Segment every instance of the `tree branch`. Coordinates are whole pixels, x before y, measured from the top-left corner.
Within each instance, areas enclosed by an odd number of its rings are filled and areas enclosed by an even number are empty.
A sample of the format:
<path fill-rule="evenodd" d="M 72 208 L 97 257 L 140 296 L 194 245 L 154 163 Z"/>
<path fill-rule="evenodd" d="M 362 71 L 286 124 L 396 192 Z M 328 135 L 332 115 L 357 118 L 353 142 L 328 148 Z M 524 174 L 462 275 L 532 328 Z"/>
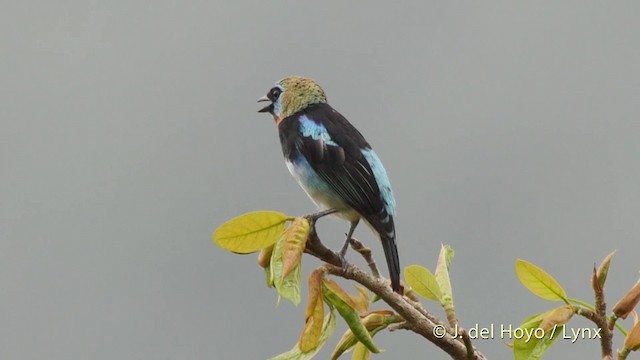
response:
<path fill-rule="evenodd" d="M 601 316 L 596 312 L 581 306 L 574 306 L 574 312 L 590 320 L 594 323 L 601 329 L 602 333 L 600 337 L 602 357 L 604 360 L 608 356 L 612 359 L 612 333 L 608 326 L 606 317 Z"/>
<path fill-rule="evenodd" d="M 305 251 L 328 264 L 325 267 L 330 274 L 354 281 L 366 287 L 379 297 L 399 314 L 405 320 L 405 324 L 397 328 L 404 328 L 412 331 L 422 336 L 443 350 L 454 359 L 465 360 L 475 359 L 480 360 L 486 360 L 485 356 L 471 346 L 470 341 L 460 339 L 460 337 L 454 338 L 455 331 L 431 314 L 419 304 L 392 291 L 386 279 L 372 275 L 353 265 L 343 261 L 338 254 L 324 246 L 318 237 L 315 228 L 315 219 L 309 218 L 311 225 L 310 232 Z M 441 330 L 446 331 L 446 335 Z"/>

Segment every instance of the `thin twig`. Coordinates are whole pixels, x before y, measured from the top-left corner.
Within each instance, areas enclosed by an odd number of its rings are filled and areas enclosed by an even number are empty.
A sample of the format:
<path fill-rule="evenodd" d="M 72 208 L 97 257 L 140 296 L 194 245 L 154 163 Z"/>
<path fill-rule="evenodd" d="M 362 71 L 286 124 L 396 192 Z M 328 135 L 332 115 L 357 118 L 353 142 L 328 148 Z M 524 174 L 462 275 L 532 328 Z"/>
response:
<path fill-rule="evenodd" d="M 600 328 L 602 332 L 600 335 L 601 348 L 602 354 L 602 358 L 606 358 L 608 356 L 612 356 L 612 334 L 611 330 L 609 330 L 606 318 L 601 316 L 596 312 L 578 305 L 573 305 L 574 314 L 575 313 L 584 317 L 590 320 Z"/>
<path fill-rule="evenodd" d="M 365 247 L 361 242 L 356 239 L 352 237 L 350 240 L 350 244 L 353 249 L 362 255 L 370 269 L 374 277 L 379 278 L 381 277 L 379 272 L 375 261 L 372 256 L 372 252 L 370 248 Z"/>
<path fill-rule="evenodd" d="M 606 313 L 606 304 L 605 300 L 604 289 L 598 278 L 596 268 L 594 265 L 592 273 L 592 288 L 594 289 L 596 314 L 598 319 L 597 325 L 599 326 L 602 332 L 600 340 L 601 340 L 601 352 L 603 359 L 608 356 L 613 357 L 613 332 L 609 325 Z"/>
<path fill-rule="evenodd" d="M 408 326 L 407 322 L 400 322 L 402 323 L 392 324 L 388 326 L 388 330 L 394 332 L 392 331 L 403 330 L 410 330 L 412 329 Z"/>

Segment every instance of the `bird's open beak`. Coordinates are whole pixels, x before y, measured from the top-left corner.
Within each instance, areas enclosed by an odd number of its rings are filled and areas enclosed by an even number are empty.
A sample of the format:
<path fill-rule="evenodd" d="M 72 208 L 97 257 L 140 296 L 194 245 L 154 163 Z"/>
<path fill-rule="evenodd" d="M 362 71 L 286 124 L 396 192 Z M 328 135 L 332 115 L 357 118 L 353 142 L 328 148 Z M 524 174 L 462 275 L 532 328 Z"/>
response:
<path fill-rule="evenodd" d="M 273 103 L 270 103 L 270 104 L 257 111 L 260 112 L 267 112 L 272 113 L 273 111 Z M 271 102 L 271 101 L 266 95 L 264 96 L 263 96 L 257 100 L 258 103 L 267 101 Z"/>

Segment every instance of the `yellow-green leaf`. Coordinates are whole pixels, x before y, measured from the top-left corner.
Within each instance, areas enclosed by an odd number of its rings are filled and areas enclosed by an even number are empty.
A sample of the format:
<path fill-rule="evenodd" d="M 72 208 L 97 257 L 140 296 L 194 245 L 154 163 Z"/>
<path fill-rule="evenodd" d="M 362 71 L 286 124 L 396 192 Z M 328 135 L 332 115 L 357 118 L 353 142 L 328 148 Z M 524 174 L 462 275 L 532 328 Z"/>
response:
<path fill-rule="evenodd" d="M 555 341 L 563 332 L 565 325 L 556 326 L 547 331 L 543 331 L 540 326 L 544 318 L 552 311 L 546 313 L 534 315 L 526 320 L 518 327 L 514 327 L 510 333 L 502 332 L 503 336 L 508 336 L 514 339 L 513 348 L 515 360 L 538 360 Z"/>
<path fill-rule="evenodd" d="M 266 285 L 270 288 L 274 287 L 275 286 L 274 281 L 272 277 L 273 274 L 272 273 L 270 265 L 269 265 L 264 269 L 265 275 L 265 279 Z"/>
<path fill-rule="evenodd" d="M 426 268 L 419 265 L 410 265 L 405 268 L 404 276 L 407 283 L 413 290 L 424 298 L 436 301 L 440 301 L 441 293 L 438 283 L 434 275 Z"/>
<path fill-rule="evenodd" d="M 274 246 L 272 244 L 271 246 L 261 249 L 258 256 L 258 261 L 257 259 L 259 266 L 260 266 L 265 269 L 268 268 L 270 264 Z"/>
<path fill-rule="evenodd" d="M 311 351 L 304 353 L 300 350 L 298 342 L 290 351 L 279 355 L 268 360 L 309 360 L 314 358 L 318 351 L 325 345 L 327 341 L 333 334 L 335 332 L 336 326 L 335 316 L 333 311 L 330 311 L 328 315 L 329 316 L 325 316 L 325 320 L 323 324 L 322 333 L 320 340 L 317 347 Z"/>
<path fill-rule="evenodd" d="M 294 268 L 300 264 L 302 254 L 305 248 L 310 229 L 309 221 L 305 218 L 299 218 L 294 219 L 287 227 L 284 233 L 283 258 L 283 272 L 282 276 L 286 277 Z"/>
<path fill-rule="evenodd" d="M 361 286 L 355 285 L 356 291 L 357 289 L 358 294 L 356 295 L 349 294 L 349 298 L 350 297 L 354 305 L 355 310 L 361 313 L 367 313 L 370 302 L 370 297 L 369 293 L 366 289 Z"/>
<path fill-rule="evenodd" d="M 449 275 L 449 268 L 454 256 L 454 251 L 449 245 L 441 245 L 441 250 L 438 259 L 435 272 L 435 277 L 437 281 L 440 292 L 440 296 L 439 298 L 441 305 L 444 309 L 451 327 L 457 322 L 455 315 L 455 309 L 453 299 L 452 288 Z"/>
<path fill-rule="evenodd" d="M 328 287 L 326 278 L 323 282 L 323 292 L 324 298 L 328 305 L 336 309 L 347 324 L 357 340 L 364 344 L 372 353 L 379 353 L 380 351 L 375 344 L 369 332 L 366 328 L 357 312 L 354 309 L 353 304 L 349 304 L 344 300 L 343 295 L 335 292 L 336 288 L 335 286 Z M 346 294 L 340 287 L 341 293 Z M 351 300 L 347 295 L 349 303 Z"/>
<path fill-rule="evenodd" d="M 334 294 L 339 297 L 341 301 L 345 303 L 345 305 L 352 309 L 356 309 L 356 305 L 353 300 L 353 299 L 339 284 L 334 281 L 330 279 L 323 279 L 323 285 L 327 288 Z"/>
<path fill-rule="evenodd" d="M 245 254 L 254 252 L 273 245 L 279 238 L 284 230 L 285 222 L 291 218 L 282 213 L 273 211 L 257 211 L 241 215 L 226 222 L 219 227 L 213 234 L 213 242 L 224 249 L 237 253 Z"/>
<path fill-rule="evenodd" d="M 600 265 L 597 270 L 597 277 L 600 287 L 603 288 L 605 284 L 608 273 L 609 268 L 613 257 L 615 255 L 615 251 L 613 251 L 604 259 Z"/>
<path fill-rule="evenodd" d="M 565 291 L 553 277 L 540 268 L 529 262 L 519 259 L 516 262 L 516 273 L 522 284 L 534 294 L 544 299 L 554 301 L 563 301 L 567 302 L 567 299 Z"/>
<path fill-rule="evenodd" d="M 322 299 L 321 299 L 315 303 L 315 307 L 311 316 L 307 317 L 306 322 L 299 340 L 299 347 L 302 352 L 308 352 L 313 350 L 319 345 L 324 315 L 324 308 Z"/>
<path fill-rule="evenodd" d="M 324 304 L 322 294 L 322 279 L 324 275 L 323 271 L 317 269 L 312 272 L 308 280 L 308 285 L 309 291 L 308 302 L 305 317 L 305 324 L 298 343 L 299 347 L 302 352 L 308 352 L 314 349 L 318 346 L 321 334 L 324 318 Z"/>
<path fill-rule="evenodd" d="M 305 318 L 312 316 L 315 310 L 315 302 L 323 302 L 322 288 L 325 272 L 321 269 L 316 269 L 312 271 L 308 279 L 308 303 L 307 308 L 305 314 Z"/>
<path fill-rule="evenodd" d="M 380 331 L 386 328 L 390 324 L 402 321 L 399 317 L 395 316 L 392 311 L 384 310 L 382 311 L 376 311 L 368 314 L 362 318 L 362 322 L 372 337 Z M 331 356 L 330 360 L 336 360 L 345 352 L 349 350 L 357 344 L 361 344 L 356 338 L 351 329 L 348 329 L 340 340 Z"/>
<path fill-rule="evenodd" d="M 276 242 L 271 259 L 270 267 L 271 271 L 271 278 L 279 295 L 278 304 L 280 301 L 280 296 L 290 300 L 297 306 L 301 300 L 301 267 L 297 266 L 285 277 L 283 277 L 283 260 L 284 236 L 282 236 L 281 239 Z"/>
<path fill-rule="evenodd" d="M 361 343 L 357 343 L 359 344 L 356 344 L 353 352 L 351 360 L 368 360 L 370 359 L 370 355 L 371 353 L 369 349 Z"/>

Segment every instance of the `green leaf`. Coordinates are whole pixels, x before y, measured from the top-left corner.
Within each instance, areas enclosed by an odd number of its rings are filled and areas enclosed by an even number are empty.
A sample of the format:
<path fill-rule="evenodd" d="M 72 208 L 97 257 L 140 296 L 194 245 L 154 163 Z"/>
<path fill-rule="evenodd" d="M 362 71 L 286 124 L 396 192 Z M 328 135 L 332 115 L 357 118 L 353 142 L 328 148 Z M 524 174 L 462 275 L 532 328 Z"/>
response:
<path fill-rule="evenodd" d="M 279 238 L 283 232 L 285 227 L 285 221 L 292 219 L 283 213 L 272 211 L 257 211 L 241 215 L 226 222 L 219 227 L 213 234 L 213 242 L 224 249 L 237 253 L 244 254 L 251 253 L 273 245 Z"/>
<path fill-rule="evenodd" d="M 439 297 L 440 302 L 444 309 L 449 319 L 453 319 L 455 317 L 453 299 L 452 288 L 449 275 L 449 268 L 454 255 L 453 249 L 450 246 L 442 244 L 436 267 L 435 275 L 441 295 Z"/>
<path fill-rule="evenodd" d="M 516 262 L 516 273 L 522 284 L 534 294 L 544 299 L 554 301 L 564 301 L 568 303 L 567 297 L 565 291 L 553 277 L 540 268 L 524 260 L 518 259 Z"/>
<path fill-rule="evenodd" d="M 362 322 L 372 337 L 380 331 L 388 327 L 389 324 L 400 322 L 402 320 L 392 312 L 387 310 L 377 311 L 367 314 L 362 320 Z M 336 360 L 344 353 L 348 351 L 357 344 L 363 345 L 358 340 L 350 329 L 348 329 L 338 343 L 330 358 L 332 360 Z"/>
<path fill-rule="evenodd" d="M 598 282 L 601 288 L 603 288 L 605 284 L 608 273 L 609 268 L 613 257 L 614 256 L 616 251 L 614 251 L 607 255 L 607 256 L 600 265 L 597 270 L 597 276 Z"/>
<path fill-rule="evenodd" d="M 325 301 L 330 306 L 335 308 L 347 324 L 357 340 L 365 345 L 372 353 L 379 353 L 380 351 L 375 344 L 369 332 L 363 323 L 359 315 L 351 305 L 343 300 L 340 295 L 334 292 L 335 286 L 330 287 L 326 285 L 326 279 L 323 283 L 323 293 Z"/>
<path fill-rule="evenodd" d="M 355 346 L 352 356 L 351 360 L 368 360 L 370 359 L 370 355 L 371 353 L 369 349 L 361 343 L 357 343 Z"/>
<path fill-rule="evenodd" d="M 275 287 L 279 295 L 278 304 L 282 297 L 288 299 L 297 306 L 301 300 L 301 267 L 297 266 L 289 272 L 287 276 L 283 278 L 283 272 L 284 268 L 283 259 L 283 250 L 285 242 L 284 235 L 276 242 L 271 259 L 270 267 L 271 271 L 271 275 L 270 279 L 274 282 Z"/>
<path fill-rule="evenodd" d="M 335 332 L 336 326 L 335 316 L 333 311 L 330 311 L 328 315 L 325 318 L 323 325 L 322 333 L 317 347 L 311 351 L 306 353 L 302 353 L 297 343 L 291 350 L 285 353 L 279 355 L 268 360 L 309 360 L 313 358 L 321 348 L 325 345 L 327 341 L 333 334 Z"/>
<path fill-rule="evenodd" d="M 563 332 L 565 325 L 557 326 L 545 331 L 540 327 L 543 320 L 550 312 L 534 315 L 524 321 L 518 328 L 514 328 L 510 337 L 515 337 L 513 345 L 514 357 L 515 360 L 538 360 L 555 341 Z M 505 334 L 503 330 L 502 334 Z"/>
<path fill-rule="evenodd" d="M 268 264 L 266 268 L 264 268 L 265 275 L 265 279 L 266 285 L 270 288 L 274 287 L 275 286 L 273 277 L 273 274 L 271 270 L 271 266 L 269 265 Z"/>
<path fill-rule="evenodd" d="M 441 295 L 440 289 L 437 281 L 434 275 L 426 268 L 419 265 L 410 265 L 405 268 L 404 276 L 405 274 L 405 279 L 408 284 L 413 290 L 424 298 L 436 301 L 440 301 Z"/>
<path fill-rule="evenodd" d="M 354 301 L 352 296 L 351 296 L 337 283 L 331 279 L 323 278 L 322 284 L 324 288 L 325 287 L 335 295 L 338 296 L 341 301 L 347 306 L 352 309 L 357 311 L 356 309 L 357 307 Z"/>

